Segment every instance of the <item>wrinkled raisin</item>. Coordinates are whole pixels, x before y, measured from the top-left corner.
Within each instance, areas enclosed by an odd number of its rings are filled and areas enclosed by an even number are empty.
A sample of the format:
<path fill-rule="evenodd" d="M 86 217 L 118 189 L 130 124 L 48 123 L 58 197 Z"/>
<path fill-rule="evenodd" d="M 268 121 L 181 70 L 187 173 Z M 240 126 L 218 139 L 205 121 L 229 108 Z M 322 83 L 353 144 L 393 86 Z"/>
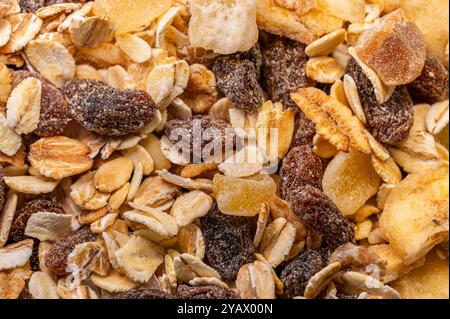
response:
<path fill-rule="evenodd" d="M 449 93 L 449 74 L 447 70 L 440 60 L 433 56 L 429 55 L 427 58 L 422 74 L 414 81 L 408 85 L 409 93 L 419 102 L 434 103 L 446 99 Z"/>
<path fill-rule="evenodd" d="M 310 146 L 306 145 L 294 148 L 284 157 L 282 164 L 279 174 L 280 178 L 281 195 L 284 200 L 288 196 L 289 192 L 300 188 L 303 186 L 309 185 L 320 189 L 323 176 L 323 167 L 322 160 L 314 154 Z"/>
<path fill-rule="evenodd" d="M 251 220 L 248 218 L 225 215 L 220 212 L 216 203 L 207 215 L 201 219 L 203 234 L 205 240 L 206 252 L 206 257 L 209 264 L 216 269 L 225 281 L 230 281 L 235 279 L 240 268 L 244 264 L 251 261 L 254 248 L 251 230 Z"/>
<path fill-rule="evenodd" d="M 174 296 L 160 290 L 154 289 L 132 289 L 118 294 L 113 297 L 113 299 L 174 299 Z"/>
<path fill-rule="evenodd" d="M 30 264 L 31 270 L 36 271 L 40 271 L 39 260 L 39 247 L 40 241 L 37 239 L 32 238 L 33 242 L 33 245 L 32 254 L 30 257 Z"/>
<path fill-rule="evenodd" d="M 372 84 L 355 60 L 351 59 L 348 64 L 347 68 L 347 72 L 356 82 L 360 99 L 367 119 L 367 123 L 372 134 L 377 140 L 383 143 L 392 145 L 399 142 L 408 136 L 413 123 L 413 102 L 407 90 L 406 86 L 398 86 L 388 101 L 383 104 L 378 103 Z"/>
<path fill-rule="evenodd" d="M 306 74 L 306 65 L 308 59 L 304 51 L 305 46 L 301 43 L 280 37 L 276 37 L 264 46 L 262 51 L 263 55 L 263 78 L 264 84 L 271 100 L 275 102 L 282 102 L 285 108 L 291 107 L 298 108 L 290 98 L 290 94 L 297 89 L 307 87 L 313 84 Z"/>
<path fill-rule="evenodd" d="M 88 79 L 69 81 L 63 88 L 63 95 L 68 99 L 69 107 L 69 115 L 87 129 L 96 133 L 109 136 L 121 136 L 137 132 L 153 119 L 156 111 L 156 106 L 149 94 L 144 91 L 136 90 L 118 90 L 99 81 Z"/>
<path fill-rule="evenodd" d="M 231 56 L 224 56 L 218 58 L 215 62 L 212 69 L 216 76 L 217 84 L 217 88 L 231 101 L 236 105 L 236 107 L 250 113 L 256 112 L 263 105 L 263 92 L 258 82 L 256 66 L 252 61 L 245 59 L 241 60 L 238 58 Z"/>
<path fill-rule="evenodd" d="M 325 266 L 325 263 L 320 252 L 315 250 L 308 250 L 288 263 L 281 274 L 281 279 L 284 285 L 284 297 L 290 299 L 299 296 L 303 296 L 306 287 L 310 279 Z"/>
<path fill-rule="evenodd" d="M 16 213 L 13 220 L 10 230 L 10 235 L 13 241 L 18 242 L 28 238 L 24 233 L 27 223 L 30 217 L 34 214 L 38 212 L 49 212 L 59 214 L 64 214 L 64 210 L 56 201 L 55 197 L 51 196 L 42 196 L 29 201 L 22 206 Z"/>
<path fill-rule="evenodd" d="M 357 246 L 352 243 L 347 243 L 337 248 L 329 258 L 329 263 L 340 262 L 342 270 L 351 271 L 355 271 L 369 274 L 374 271 L 380 271 L 379 275 L 384 275 L 385 267 L 385 261 L 379 258 L 379 256 L 373 252 L 369 251 L 369 249 L 363 246 Z M 374 266 L 378 268 L 376 269 L 372 268 L 367 266 Z"/>
<path fill-rule="evenodd" d="M 213 151 L 219 146 L 219 150 L 226 151 L 225 146 L 227 149 L 234 149 L 236 138 L 234 131 L 229 124 L 229 123 L 221 119 L 214 119 L 209 116 L 198 115 L 188 119 L 175 119 L 171 120 L 166 123 L 164 132 L 166 136 L 174 145 L 180 143 L 183 150 L 191 154 L 195 154 L 195 158 L 198 159 L 205 152 L 211 156 L 211 152 L 208 153 L 207 150 Z M 197 139 L 201 138 L 198 143 L 197 141 Z"/>
<path fill-rule="evenodd" d="M 239 295 L 234 291 L 223 287 L 215 286 L 202 286 L 192 287 L 185 285 L 180 285 L 177 290 L 177 297 L 181 299 L 239 299 Z"/>
<path fill-rule="evenodd" d="M 252 62 L 254 64 L 258 79 L 260 78 L 262 69 L 262 54 L 261 49 L 259 43 L 256 43 L 250 50 L 245 52 L 235 54 L 232 56 L 239 60 L 248 60 Z"/>
<path fill-rule="evenodd" d="M 298 107 L 298 111 L 296 113 L 295 132 L 292 140 L 291 147 L 295 147 L 304 145 L 308 145 L 312 146 L 314 137 L 316 134 L 316 129 L 314 124 Z"/>
<path fill-rule="evenodd" d="M 32 77 L 40 80 L 42 84 L 42 88 L 41 107 L 39 124 L 37 129 L 33 133 L 41 137 L 48 137 L 58 135 L 62 133 L 67 125 L 71 120 L 68 114 L 67 103 L 64 97 L 58 89 L 48 81 L 38 74 L 27 71 L 16 71 L 14 74 L 14 86 L 16 86 L 28 77 Z"/>
<path fill-rule="evenodd" d="M 55 274 L 59 276 L 66 276 L 67 259 L 69 255 L 77 245 L 83 243 L 88 242 L 92 242 L 96 241 L 98 235 L 92 232 L 91 231 L 89 226 L 86 226 L 78 230 L 70 233 L 54 242 L 45 258 L 45 265 Z"/>
<path fill-rule="evenodd" d="M 287 200 L 291 205 L 296 215 L 305 222 L 305 224 L 322 235 L 323 241 L 326 247 L 330 249 L 334 249 L 345 243 L 354 241 L 354 228 L 347 218 L 342 214 L 328 196 L 325 195 L 320 189 L 307 185 L 296 190 L 292 190 L 287 198 Z"/>
<path fill-rule="evenodd" d="M 28 287 L 26 284 L 25 286 L 20 293 L 17 299 L 33 299 L 33 298 L 30 292 L 29 291 Z"/>
<path fill-rule="evenodd" d="M 19 4 L 22 9 L 23 10 L 27 12 L 35 12 L 39 9 L 43 7 L 49 6 L 54 4 L 63 3 L 83 3 L 87 1 L 85 0 L 20 0 Z"/>
<path fill-rule="evenodd" d="M 0 165 L 0 212 L 2 211 L 4 204 L 6 200 L 6 185 L 4 181 L 4 171 L 2 165 Z"/>

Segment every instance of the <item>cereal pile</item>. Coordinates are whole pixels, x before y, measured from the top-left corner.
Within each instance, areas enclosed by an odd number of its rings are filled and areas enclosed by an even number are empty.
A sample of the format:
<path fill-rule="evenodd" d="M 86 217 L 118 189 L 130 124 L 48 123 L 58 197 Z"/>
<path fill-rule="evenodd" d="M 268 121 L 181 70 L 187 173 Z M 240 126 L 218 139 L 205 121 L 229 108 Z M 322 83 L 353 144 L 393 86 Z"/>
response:
<path fill-rule="evenodd" d="M 278 299 L 361 299 L 448 298 L 449 180 L 449 29 L 449 3 L 445 0 L 98 0 L 0 0 L 0 299 Z"/>

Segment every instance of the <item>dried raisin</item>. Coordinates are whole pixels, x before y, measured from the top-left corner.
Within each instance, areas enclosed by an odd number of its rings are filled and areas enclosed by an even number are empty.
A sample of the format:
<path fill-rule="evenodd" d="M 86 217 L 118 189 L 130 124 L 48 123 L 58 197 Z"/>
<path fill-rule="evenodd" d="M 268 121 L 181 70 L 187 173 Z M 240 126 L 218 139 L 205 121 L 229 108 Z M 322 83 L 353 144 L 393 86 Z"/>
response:
<path fill-rule="evenodd" d="M 248 60 L 252 62 L 254 64 L 258 80 L 261 76 L 262 66 L 262 54 L 261 49 L 259 43 L 256 43 L 249 51 L 236 54 L 232 56 L 239 60 Z"/>
<path fill-rule="evenodd" d="M 385 266 L 385 261 L 381 260 L 378 255 L 363 246 L 357 246 L 352 243 L 347 243 L 337 248 L 329 258 L 329 263 L 340 262 L 342 270 L 362 272 L 363 273 L 377 270 L 371 267 L 376 267 L 380 271 L 379 275 L 384 275 Z"/>
<path fill-rule="evenodd" d="M 16 213 L 13 220 L 10 231 L 10 236 L 13 241 L 18 242 L 28 238 L 28 237 L 24 235 L 25 229 L 29 219 L 32 215 L 38 212 L 49 212 L 59 214 L 64 214 L 64 210 L 56 201 L 55 197 L 51 196 L 42 196 L 29 201 L 22 206 Z"/>
<path fill-rule="evenodd" d="M 303 296 L 306 287 L 310 279 L 325 266 L 325 264 L 321 252 L 314 250 L 308 250 L 288 263 L 281 274 L 281 279 L 284 285 L 284 297 L 290 299 L 299 296 Z"/>
<path fill-rule="evenodd" d="M 256 66 L 252 61 L 245 59 L 242 60 L 232 56 L 224 56 L 216 59 L 212 69 L 216 76 L 217 84 L 217 88 L 231 101 L 239 108 L 247 112 L 254 113 L 263 105 L 263 92 L 258 82 Z"/>
<path fill-rule="evenodd" d="M 299 147 L 293 148 L 286 156 L 283 160 L 279 175 L 280 177 L 280 183 L 281 195 L 284 199 L 288 196 L 289 192 L 300 188 L 303 186 L 309 185 L 317 188 L 321 188 L 321 183 L 323 175 L 323 167 L 322 160 L 314 154 L 310 146 L 305 145 Z"/>
<path fill-rule="evenodd" d="M 6 200 L 6 185 L 4 181 L 4 171 L 2 165 L 0 165 L 0 212 L 2 211 L 4 204 Z"/>
<path fill-rule="evenodd" d="M 114 299 L 174 299 L 174 296 L 160 290 L 154 289 L 133 289 L 120 293 L 114 296 Z"/>
<path fill-rule="evenodd" d="M 314 123 L 310 120 L 307 117 L 298 107 L 296 116 L 295 128 L 295 132 L 292 140 L 291 147 L 295 147 L 304 145 L 308 145 L 312 146 L 314 137 L 316 135 L 316 131 Z"/>
<path fill-rule="evenodd" d="M 206 217 L 201 219 L 203 234 L 205 240 L 206 252 L 206 256 L 207 260 L 212 267 L 217 270 L 225 281 L 230 281 L 235 279 L 240 268 L 244 264 L 251 261 L 254 250 L 253 241 L 251 231 L 251 221 L 249 218 L 232 216 L 222 214 L 215 204 Z"/>
<path fill-rule="evenodd" d="M 216 286 L 204 286 L 192 287 L 185 285 L 180 285 L 177 290 L 177 297 L 181 299 L 239 299 L 239 295 L 233 290 L 222 287 Z"/>
<path fill-rule="evenodd" d="M 287 200 L 291 205 L 296 215 L 308 226 L 322 235 L 323 241 L 326 247 L 330 249 L 334 249 L 345 243 L 354 241 L 354 228 L 347 218 L 343 215 L 329 197 L 324 194 L 320 189 L 308 185 L 296 190 L 292 190 L 287 198 Z"/>
<path fill-rule="evenodd" d="M 86 226 L 78 230 L 70 233 L 54 242 L 45 258 L 45 265 L 55 274 L 59 276 L 66 276 L 67 274 L 66 270 L 67 264 L 67 260 L 69 255 L 77 245 L 83 243 L 88 242 L 92 242 L 96 241 L 98 235 L 92 232 L 91 231 L 89 226 Z"/>
<path fill-rule="evenodd" d="M 221 119 L 214 119 L 209 116 L 198 115 L 191 118 L 183 120 L 181 119 L 175 119 L 171 120 L 166 123 L 164 132 L 166 136 L 174 145 L 180 143 L 183 150 L 195 155 L 198 160 L 205 150 L 205 146 L 209 150 L 214 151 L 217 145 L 221 150 L 225 151 L 225 147 L 230 148 L 234 148 L 236 140 L 234 132 L 229 123 Z M 202 137 L 200 143 L 196 144 L 195 139 Z M 198 145 L 199 149 L 194 149 L 194 145 Z"/>
<path fill-rule="evenodd" d="M 121 136 L 137 132 L 153 119 L 156 112 L 156 106 L 149 94 L 144 91 L 136 90 L 118 90 L 99 81 L 88 79 L 69 81 L 63 88 L 63 95 L 68 99 L 69 107 L 69 115 L 87 129 L 96 133 L 109 136 Z"/>
<path fill-rule="evenodd" d="M 14 72 L 14 86 L 16 86 L 25 79 L 29 77 L 32 77 L 40 80 L 42 84 L 42 88 L 41 107 L 39 124 L 37 129 L 33 133 L 41 137 L 48 137 L 61 134 L 71 120 L 68 114 L 67 102 L 64 97 L 58 89 L 48 81 L 38 74 L 23 70 Z"/>
<path fill-rule="evenodd" d="M 383 104 L 378 103 L 374 91 L 372 84 L 365 74 L 363 73 L 362 69 L 354 59 L 350 59 L 347 68 L 347 72 L 355 81 L 357 85 L 358 91 L 370 131 L 377 140 L 383 143 L 392 145 L 399 142 L 408 136 L 413 124 L 413 102 L 407 90 L 406 86 L 398 86 L 388 101 Z"/>
<path fill-rule="evenodd" d="M 301 43 L 280 37 L 276 37 L 264 46 L 262 51 L 263 55 L 263 78 L 264 84 L 271 100 L 275 102 L 282 102 L 285 108 L 291 107 L 298 108 L 290 98 L 290 94 L 297 89 L 307 87 L 313 84 L 306 74 L 306 65 L 308 59 L 304 51 L 305 46 Z"/>
<path fill-rule="evenodd" d="M 419 102 L 434 103 L 446 99 L 449 93 L 449 76 L 448 71 L 438 58 L 428 55 L 424 68 L 421 75 L 414 81 L 408 85 L 409 93 Z"/>

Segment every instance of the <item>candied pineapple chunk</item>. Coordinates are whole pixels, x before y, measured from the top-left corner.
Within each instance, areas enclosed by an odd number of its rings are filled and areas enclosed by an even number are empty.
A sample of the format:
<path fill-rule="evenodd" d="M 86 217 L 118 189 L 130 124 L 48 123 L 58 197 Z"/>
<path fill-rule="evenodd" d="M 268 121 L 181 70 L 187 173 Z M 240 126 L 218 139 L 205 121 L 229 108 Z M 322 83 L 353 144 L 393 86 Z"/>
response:
<path fill-rule="evenodd" d="M 258 30 L 256 22 L 256 0 L 190 0 L 191 17 L 189 27 L 189 37 L 191 44 L 195 47 L 199 47 L 210 50 L 220 54 L 229 54 L 241 51 L 248 51 L 258 41 Z"/>
<path fill-rule="evenodd" d="M 441 260 L 436 253 L 432 252 L 426 257 L 426 263 L 421 267 L 412 271 L 407 275 L 399 279 L 391 284 L 400 294 L 403 299 L 449 299 L 449 260 L 447 259 Z"/>
<path fill-rule="evenodd" d="M 239 178 L 220 175 L 216 174 L 213 181 L 214 187 L 214 194 L 217 201 L 219 210 L 224 214 L 238 216 L 246 216 L 250 217 L 255 216 L 259 213 L 263 204 L 270 201 L 275 196 L 276 188 L 276 184 L 270 176 L 266 175 L 257 175 L 247 178 Z"/>
<path fill-rule="evenodd" d="M 372 166 L 370 156 L 361 153 L 353 150 L 349 153 L 341 152 L 331 161 L 325 171 L 322 183 L 323 189 L 325 194 L 332 199 L 342 213 L 347 216 L 353 214 L 366 203 L 367 200 L 376 194 L 380 186 L 380 178 Z"/>
<path fill-rule="evenodd" d="M 434 246 L 444 241 L 448 240 L 449 232 L 449 175 L 448 166 L 443 168 L 432 170 L 426 170 L 417 174 L 412 174 L 407 177 L 395 188 L 391 192 L 386 201 L 384 211 L 381 216 L 380 223 L 381 228 L 393 248 L 407 265 L 411 264 L 427 254 Z"/>
<path fill-rule="evenodd" d="M 171 7 L 172 0 L 132 0 L 134 1 L 126 0 L 95 0 L 94 13 L 98 16 L 108 16 L 116 25 L 116 34 L 122 34 L 130 32 L 139 31 L 150 25 L 151 22 Z"/>

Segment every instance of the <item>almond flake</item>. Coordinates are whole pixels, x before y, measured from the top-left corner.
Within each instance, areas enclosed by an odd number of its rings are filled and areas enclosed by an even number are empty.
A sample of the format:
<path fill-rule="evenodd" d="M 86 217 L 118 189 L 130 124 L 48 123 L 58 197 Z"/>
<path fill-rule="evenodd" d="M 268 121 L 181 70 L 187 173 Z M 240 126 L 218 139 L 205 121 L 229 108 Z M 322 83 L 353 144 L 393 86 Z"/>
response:
<path fill-rule="evenodd" d="M 12 189 L 18 192 L 29 194 L 44 194 L 51 193 L 55 189 L 58 184 L 58 181 L 51 180 L 43 177 L 27 176 L 12 176 L 10 177 L 5 177 L 4 179 L 6 184 Z"/>

